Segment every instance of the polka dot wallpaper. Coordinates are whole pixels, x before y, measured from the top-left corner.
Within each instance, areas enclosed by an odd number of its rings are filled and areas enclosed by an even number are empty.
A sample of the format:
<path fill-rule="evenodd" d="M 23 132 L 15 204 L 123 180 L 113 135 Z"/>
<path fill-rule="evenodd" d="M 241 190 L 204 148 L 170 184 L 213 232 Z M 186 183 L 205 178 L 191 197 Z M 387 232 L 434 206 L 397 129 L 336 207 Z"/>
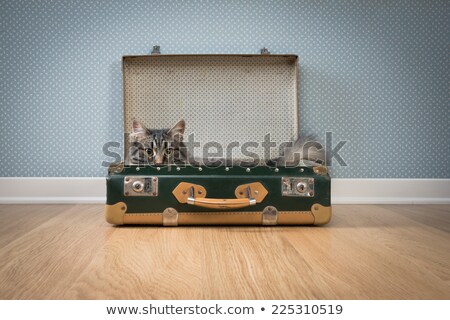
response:
<path fill-rule="evenodd" d="M 137 55 L 150 53 L 154 44 L 160 45 L 163 53 L 179 54 L 210 53 L 256 53 L 265 45 L 272 53 L 293 53 L 300 55 L 299 93 L 301 129 L 318 134 L 324 141 L 326 132 L 332 132 L 332 147 L 346 141 L 339 153 L 346 167 L 333 160 L 332 175 L 339 178 L 450 178 L 450 1 L 405 1 L 383 0 L 341 1 L 311 0 L 287 1 L 221 0 L 153 1 L 125 0 L 121 1 L 5 0 L 0 2 L 0 176 L 103 176 L 107 173 L 100 163 L 111 159 L 103 154 L 102 147 L 108 141 L 122 141 L 123 133 L 121 55 Z"/>

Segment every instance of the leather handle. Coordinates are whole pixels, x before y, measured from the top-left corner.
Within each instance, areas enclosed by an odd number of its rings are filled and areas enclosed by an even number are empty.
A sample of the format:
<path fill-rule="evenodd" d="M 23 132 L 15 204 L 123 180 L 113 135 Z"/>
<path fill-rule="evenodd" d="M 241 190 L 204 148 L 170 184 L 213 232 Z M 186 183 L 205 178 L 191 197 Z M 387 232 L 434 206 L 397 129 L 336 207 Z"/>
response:
<path fill-rule="evenodd" d="M 195 198 L 195 194 L 194 187 L 190 187 L 189 196 L 187 199 L 187 204 L 206 208 L 215 209 L 237 209 L 242 208 L 256 204 L 256 200 L 251 197 L 251 192 L 250 187 L 247 187 L 247 198 L 227 199 L 205 198 Z"/>
<path fill-rule="evenodd" d="M 251 198 L 229 199 L 204 198 L 199 198 L 189 197 L 187 201 L 188 204 L 206 208 L 215 209 L 237 209 L 242 208 L 256 204 L 256 200 Z"/>
<path fill-rule="evenodd" d="M 260 182 L 255 182 L 241 185 L 236 188 L 235 192 L 236 198 L 222 199 L 224 198 L 206 198 L 206 190 L 203 186 L 186 182 L 180 182 L 176 188 L 172 192 L 172 193 L 179 203 L 202 207 L 212 209 L 222 210 L 231 209 L 239 209 L 254 205 L 263 201 L 268 192 Z"/>

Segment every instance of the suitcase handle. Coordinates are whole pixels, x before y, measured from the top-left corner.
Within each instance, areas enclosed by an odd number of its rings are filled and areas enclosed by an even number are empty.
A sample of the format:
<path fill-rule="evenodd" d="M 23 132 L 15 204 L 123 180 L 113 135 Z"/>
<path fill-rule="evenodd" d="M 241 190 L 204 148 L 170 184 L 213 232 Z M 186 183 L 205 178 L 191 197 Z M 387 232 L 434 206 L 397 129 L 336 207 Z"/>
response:
<path fill-rule="evenodd" d="M 189 196 L 187 200 L 187 204 L 213 209 L 235 209 L 242 208 L 256 204 L 256 200 L 251 197 L 251 190 L 249 186 L 246 188 L 246 192 L 247 198 L 231 199 L 227 199 L 205 198 L 195 198 L 194 186 L 190 187 Z"/>
<path fill-rule="evenodd" d="M 214 209 L 237 209 L 242 208 L 256 204 L 256 200 L 252 198 L 230 199 L 203 198 L 199 198 L 189 197 L 186 204 L 207 208 Z"/>
<path fill-rule="evenodd" d="M 184 182 L 181 182 L 172 192 L 179 202 L 201 207 L 220 210 L 229 209 L 236 209 L 243 208 L 254 205 L 261 202 L 264 199 L 268 192 L 261 183 L 257 182 L 243 185 L 237 187 L 235 193 L 237 198 L 233 199 L 210 198 L 206 198 L 206 189 L 202 186 Z"/>

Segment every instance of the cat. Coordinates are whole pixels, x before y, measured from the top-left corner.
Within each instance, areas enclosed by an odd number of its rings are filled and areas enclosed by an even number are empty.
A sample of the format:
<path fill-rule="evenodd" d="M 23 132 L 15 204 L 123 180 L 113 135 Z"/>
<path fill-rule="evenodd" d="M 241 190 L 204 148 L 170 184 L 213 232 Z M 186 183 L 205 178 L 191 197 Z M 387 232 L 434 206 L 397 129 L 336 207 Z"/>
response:
<path fill-rule="evenodd" d="M 326 161 L 326 153 L 324 148 L 315 135 L 308 134 L 306 135 L 300 135 L 295 141 L 288 143 L 282 152 L 280 157 L 267 160 L 265 165 L 272 166 L 283 166 L 290 167 L 302 165 L 312 166 L 317 165 L 325 165 Z"/>
<path fill-rule="evenodd" d="M 129 158 L 131 164 L 152 165 L 160 166 L 170 164 L 199 166 L 203 165 L 208 167 L 231 166 L 254 166 L 258 164 L 251 162 L 239 161 L 231 159 L 219 158 L 193 158 L 187 151 L 186 145 L 183 142 L 183 136 L 186 125 L 184 120 L 179 121 L 170 129 L 147 129 L 140 121 L 135 119 L 132 125 L 132 131 L 129 136 L 130 145 Z"/>
<path fill-rule="evenodd" d="M 171 129 L 148 129 L 139 120 L 133 120 L 132 131 L 129 136 L 130 146 L 130 162 L 133 164 L 149 164 L 153 165 L 182 164 L 189 162 L 185 146 L 183 142 L 183 136 L 185 129 L 185 121 L 183 120 L 178 121 Z"/>
<path fill-rule="evenodd" d="M 270 166 L 281 166 L 316 165 L 325 164 L 325 152 L 322 146 L 314 135 L 302 135 L 293 142 L 287 144 L 285 148 L 281 152 L 281 156 L 261 163 L 254 162 L 238 161 L 231 159 L 217 158 L 219 159 L 202 159 L 202 161 L 195 160 L 188 155 L 186 146 L 183 142 L 183 137 L 186 125 L 184 120 L 180 120 L 170 129 L 148 129 L 139 120 L 133 120 L 132 131 L 129 136 L 130 142 L 130 162 L 133 164 L 146 164 L 157 165 L 178 164 L 203 165 L 212 167 L 221 166 L 243 166 L 245 167 L 256 166 L 260 164 Z"/>

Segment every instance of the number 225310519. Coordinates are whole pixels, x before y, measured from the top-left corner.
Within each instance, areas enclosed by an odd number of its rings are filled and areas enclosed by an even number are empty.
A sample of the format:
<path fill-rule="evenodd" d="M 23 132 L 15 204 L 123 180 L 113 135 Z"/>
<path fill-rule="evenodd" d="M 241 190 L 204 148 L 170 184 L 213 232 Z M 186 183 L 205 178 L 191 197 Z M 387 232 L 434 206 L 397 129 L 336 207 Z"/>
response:
<path fill-rule="evenodd" d="M 319 305 L 313 304 L 309 305 L 308 303 L 303 305 L 272 305 L 272 314 L 306 314 L 304 315 L 313 314 L 327 314 L 331 315 L 336 313 L 337 315 L 342 314 L 343 310 L 342 305 L 323 304 Z"/>

